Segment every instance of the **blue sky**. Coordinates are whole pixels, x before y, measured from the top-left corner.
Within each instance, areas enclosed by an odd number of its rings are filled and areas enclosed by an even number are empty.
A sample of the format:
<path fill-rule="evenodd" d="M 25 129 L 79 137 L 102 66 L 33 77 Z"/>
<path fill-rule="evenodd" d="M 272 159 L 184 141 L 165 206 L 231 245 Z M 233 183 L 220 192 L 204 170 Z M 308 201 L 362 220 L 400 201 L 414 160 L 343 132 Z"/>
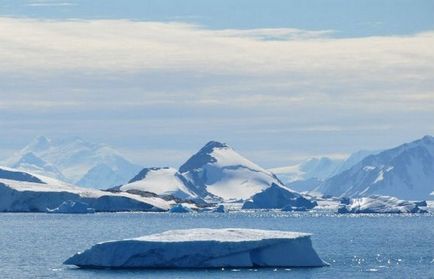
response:
<path fill-rule="evenodd" d="M 178 165 L 207 141 L 213 139 L 227 142 L 249 158 L 267 167 L 281 166 L 312 156 L 324 155 L 340 157 L 360 149 L 378 149 L 396 145 L 434 132 L 434 1 L 153 1 L 74 1 L 23 0 L 19 1 L 0 1 L 0 124 L 3 132 L 0 141 L 0 158 L 6 157 L 39 134 L 54 137 L 79 136 L 92 141 L 109 143 L 135 161 L 147 165 Z"/>
<path fill-rule="evenodd" d="M 71 0 L 36 1 L 28 0 L 3 0 L 1 15 L 18 16 L 57 19 L 74 18 L 99 19 L 126 19 L 149 21 L 180 21 L 194 23 L 214 29 L 239 28 L 240 29 L 289 27 L 310 30 L 323 30 L 328 29 L 337 31 L 336 35 L 346 37 L 376 35 L 408 34 L 434 29 L 434 2 L 423 0 L 416 1 L 404 0 L 371 0 L 355 1 L 333 0 L 322 1 L 288 0 L 271 0 L 267 1 L 249 0 L 228 0 L 214 1 L 192 0 L 183 1 L 173 0 L 127 0 L 123 1 L 115 0 Z"/>

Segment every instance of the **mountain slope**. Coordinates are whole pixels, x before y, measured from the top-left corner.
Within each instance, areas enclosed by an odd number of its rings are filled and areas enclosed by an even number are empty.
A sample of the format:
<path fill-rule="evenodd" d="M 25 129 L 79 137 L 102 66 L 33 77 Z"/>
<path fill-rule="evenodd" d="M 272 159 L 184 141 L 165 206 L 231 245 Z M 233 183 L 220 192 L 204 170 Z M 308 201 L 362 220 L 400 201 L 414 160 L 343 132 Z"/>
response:
<path fill-rule="evenodd" d="M 63 181 L 67 180 L 61 172 L 61 171 L 51 164 L 45 161 L 38 157 L 34 153 L 31 152 L 23 154 L 15 163 L 13 163 L 10 167 L 17 169 L 26 171 L 55 178 Z"/>
<path fill-rule="evenodd" d="M 56 178 L 82 186 L 104 188 L 111 187 L 122 184 L 126 182 L 142 168 L 130 162 L 121 156 L 118 152 L 107 146 L 102 144 L 96 144 L 88 142 L 76 137 L 57 140 L 49 139 L 45 137 L 38 137 L 11 158 L 6 161 L 6 165 L 29 171 L 38 170 L 37 173 Z M 55 166 L 55 169 L 48 170 L 46 166 Z M 41 168 L 41 161 L 46 163 L 45 167 Z M 28 159 L 30 153 L 34 158 L 31 160 Z M 28 163 L 22 164 L 23 160 Z"/>
<path fill-rule="evenodd" d="M 343 162 L 343 160 L 332 159 L 327 157 L 322 157 L 320 158 L 312 158 L 297 164 L 289 166 L 270 169 L 270 171 L 277 175 L 284 183 L 288 183 L 301 180 L 306 180 L 314 178 L 321 180 L 325 179 L 333 175 Z"/>
<path fill-rule="evenodd" d="M 148 192 L 156 194 L 160 196 L 172 196 L 179 199 L 192 199 L 198 197 L 196 193 L 191 190 L 195 188 L 175 169 L 166 167 L 164 168 L 145 168 L 126 184 L 115 188 L 116 190 L 125 191 L 144 192 Z"/>
<path fill-rule="evenodd" d="M 291 185 L 291 183 L 306 180 L 317 180 L 319 181 L 324 180 L 340 173 L 352 167 L 366 157 L 372 154 L 378 153 L 378 151 L 372 151 L 362 150 L 351 154 L 347 159 L 334 159 L 327 157 L 312 158 L 297 164 L 284 167 L 273 168 L 269 170 L 278 176 L 277 177 L 287 185 Z M 303 189 L 304 191 L 309 189 Z"/>
<path fill-rule="evenodd" d="M 189 180 L 194 187 L 193 191 L 197 193 L 203 198 L 207 196 L 217 196 L 225 200 L 236 199 L 246 199 L 259 192 L 269 187 L 274 183 L 279 185 L 283 185 L 276 176 L 271 172 L 260 167 L 239 154 L 226 144 L 214 141 L 208 143 L 188 160 L 179 168 L 179 172 Z"/>
<path fill-rule="evenodd" d="M 410 200 L 427 199 L 434 188 L 434 138 L 431 136 L 426 136 L 421 139 L 392 148 L 375 155 L 370 155 L 351 168 L 341 173 L 326 180 L 316 191 L 326 194 L 337 196 L 360 197 L 358 196 L 381 195 L 394 196 L 404 199 Z"/>

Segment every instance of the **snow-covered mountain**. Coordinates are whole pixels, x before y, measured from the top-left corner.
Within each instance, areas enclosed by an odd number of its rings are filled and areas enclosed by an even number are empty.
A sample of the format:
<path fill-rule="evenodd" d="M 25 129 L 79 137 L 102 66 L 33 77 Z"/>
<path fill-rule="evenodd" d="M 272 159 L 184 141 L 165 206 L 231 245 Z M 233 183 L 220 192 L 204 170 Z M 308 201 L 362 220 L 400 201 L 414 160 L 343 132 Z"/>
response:
<path fill-rule="evenodd" d="M 305 180 L 309 179 L 314 178 L 321 180 L 325 179 L 333 175 L 342 164 L 345 160 L 333 159 L 326 157 L 322 157 L 318 158 L 313 158 L 309 159 L 297 164 L 285 167 L 275 168 L 269 170 L 277 175 L 284 183 L 289 183 L 294 181 Z"/>
<path fill-rule="evenodd" d="M 157 197 L 143 197 L 126 193 L 114 193 L 106 192 L 94 189 L 83 188 L 51 178 L 39 175 L 5 167 L 0 167 L 0 212 L 55 212 L 56 208 L 67 203 L 73 204 L 78 203 L 83 204 L 91 209 L 95 211 L 166 211 L 171 207 L 171 203 Z"/>
<path fill-rule="evenodd" d="M 174 168 L 165 167 L 163 168 L 146 168 L 141 171 L 132 179 L 126 184 L 115 188 L 114 190 L 133 192 L 153 193 L 162 196 L 171 196 L 180 199 L 194 199 L 199 196 L 194 192 L 194 188 L 189 181 Z"/>
<path fill-rule="evenodd" d="M 421 139 L 395 147 L 374 155 L 370 155 L 349 169 L 326 180 L 316 191 L 334 196 L 361 197 L 359 196 L 380 195 L 395 196 L 402 199 L 413 200 L 426 199 L 430 199 L 430 194 L 434 189 L 434 137 L 430 136 L 426 136 Z"/>
<path fill-rule="evenodd" d="M 274 183 L 278 185 L 283 185 L 277 177 L 271 172 L 253 163 L 239 154 L 226 144 L 214 141 L 207 143 L 207 144 L 189 159 L 179 168 L 179 172 L 190 181 L 191 185 L 194 185 L 193 192 L 197 193 L 203 198 L 207 196 L 214 196 L 222 198 L 226 200 L 235 199 L 246 199 L 263 190 L 269 187 Z"/>
<path fill-rule="evenodd" d="M 285 167 L 275 168 L 269 170 L 277 175 L 276 176 L 290 188 L 301 192 L 313 190 L 321 184 L 325 180 L 344 171 L 349 169 L 356 164 L 369 155 L 378 153 L 380 151 L 371 151 L 363 150 L 351 154 L 347 159 L 332 159 L 327 157 L 313 158 L 309 159 L 297 164 Z"/>
<path fill-rule="evenodd" d="M 60 180 L 65 181 L 67 180 L 61 172 L 56 167 L 40 158 L 33 153 L 29 152 L 24 154 L 14 163 L 9 166 L 16 169 L 25 170 L 37 174 L 48 176 Z"/>
<path fill-rule="evenodd" d="M 342 162 L 331 176 L 325 178 L 328 178 L 335 175 L 336 175 L 340 173 L 349 169 L 370 155 L 378 154 L 378 153 L 382 151 L 378 150 L 374 150 L 376 151 L 370 150 L 361 150 L 351 154 L 349 157 L 342 161 Z"/>
<path fill-rule="evenodd" d="M 111 187 L 125 183 L 142 168 L 130 162 L 123 157 L 116 151 L 108 146 L 103 144 L 96 144 L 88 142 L 76 137 L 54 140 L 44 137 L 38 137 L 20 151 L 15 154 L 4 163 L 8 166 L 48 176 L 86 187 L 103 188 Z"/>

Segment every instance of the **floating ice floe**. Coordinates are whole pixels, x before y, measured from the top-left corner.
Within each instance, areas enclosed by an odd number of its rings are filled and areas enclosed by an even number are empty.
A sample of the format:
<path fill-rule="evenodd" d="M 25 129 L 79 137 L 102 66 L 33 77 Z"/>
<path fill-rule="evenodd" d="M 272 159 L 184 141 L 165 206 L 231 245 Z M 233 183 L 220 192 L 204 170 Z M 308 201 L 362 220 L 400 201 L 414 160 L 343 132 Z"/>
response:
<path fill-rule="evenodd" d="M 400 200 L 394 197 L 386 196 L 381 196 L 373 195 L 373 196 L 354 199 L 349 200 L 345 200 L 338 208 L 338 213 L 426 213 L 427 211 L 419 206 L 426 205 L 426 202 L 415 202 Z"/>
<path fill-rule="evenodd" d="M 203 229 L 174 230 L 133 239 L 105 242 L 97 244 L 84 252 L 78 253 L 65 261 L 65 265 L 73 265 L 84 268 L 211 268 L 234 267 L 319 267 L 327 265 L 318 255 L 312 246 L 310 234 L 305 233 L 282 231 L 274 231 L 232 228 L 222 229 Z"/>

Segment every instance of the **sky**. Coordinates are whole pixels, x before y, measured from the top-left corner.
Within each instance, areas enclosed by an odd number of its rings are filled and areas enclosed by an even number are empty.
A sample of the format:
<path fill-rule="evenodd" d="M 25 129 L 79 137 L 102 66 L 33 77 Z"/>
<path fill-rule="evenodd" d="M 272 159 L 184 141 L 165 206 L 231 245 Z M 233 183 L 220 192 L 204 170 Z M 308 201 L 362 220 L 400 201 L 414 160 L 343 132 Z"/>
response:
<path fill-rule="evenodd" d="M 133 161 L 148 166 L 178 166 L 209 140 L 224 141 L 250 159 L 265 167 L 283 166 L 314 156 L 341 158 L 361 149 L 376 150 L 395 146 L 434 133 L 434 1 L 370 0 L 359 1 L 337 0 L 272 0 L 266 1 L 228 0 L 214 1 L 192 0 L 180 1 L 114 0 L 0 0 L 0 160 L 9 156 L 37 136 L 59 137 L 78 136 L 90 141 L 110 144 Z"/>

